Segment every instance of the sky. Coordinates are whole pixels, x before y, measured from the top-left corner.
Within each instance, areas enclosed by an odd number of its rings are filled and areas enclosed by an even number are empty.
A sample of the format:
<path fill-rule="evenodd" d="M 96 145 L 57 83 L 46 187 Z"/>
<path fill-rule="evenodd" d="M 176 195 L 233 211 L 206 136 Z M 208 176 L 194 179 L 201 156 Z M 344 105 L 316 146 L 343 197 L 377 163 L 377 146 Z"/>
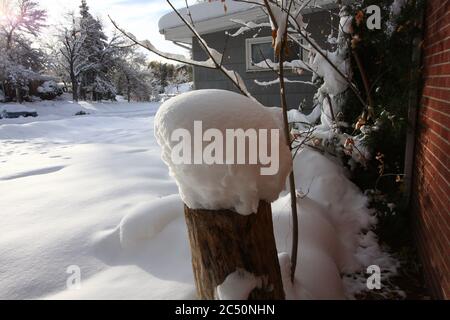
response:
<path fill-rule="evenodd" d="M 123 28 L 132 33 L 139 39 L 148 39 L 157 47 L 162 50 L 178 53 L 186 54 L 186 51 L 168 41 L 159 33 L 158 26 L 159 18 L 165 14 L 171 12 L 171 9 L 165 0 L 87 0 L 92 15 L 99 17 L 103 22 L 105 30 L 109 34 L 113 31 L 113 27 L 107 16 L 109 15 Z M 64 16 L 67 12 L 74 11 L 78 13 L 81 0 L 37 0 L 41 7 L 48 11 L 48 25 L 55 25 L 64 20 Z M 178 8 L 184 7 L 186 0 L 172 0 L 172 3 Z M 156 60 L 162 60 L 154 54 L 149 54 L 150 58 Z M 190 4 L 196 1 L 188 0 Z"/>

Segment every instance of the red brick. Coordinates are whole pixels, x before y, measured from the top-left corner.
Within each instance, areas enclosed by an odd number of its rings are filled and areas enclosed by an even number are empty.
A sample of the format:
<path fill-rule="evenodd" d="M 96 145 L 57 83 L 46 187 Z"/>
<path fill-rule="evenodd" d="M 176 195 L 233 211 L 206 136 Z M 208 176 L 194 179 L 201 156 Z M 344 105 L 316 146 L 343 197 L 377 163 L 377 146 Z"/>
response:
<path fill-rule="evenodd" d="M 425 41 L 424 46 L 424 51 L 423 53 L 424 57 L 440 52 L 450 49 L 450 36 L 448 35 L 446 36 L 440 36 L 438 40 L 430 43 Z"/>
<path fill-rule="evenodd" d="M 427 3 L 427 14 L 428 18 L 432 21 L 436 19 L 436 18 L 441 12 L 445 12 L 445 10 L 447 10 L 449 6 L 449 2 L 447 1 L 428 0 Z"/>
<path fill-rule="evenodd" d="M 429 65 L 426 70 L 426 75 L 450 75 L 450 63 L 442 63 L 444 64 L 439 64 Z"/>
<path fill-rule="evenodd" d="M 450 75 L 448 76 L 436 76 L 428 77 L 423 80 L 425 80 L 424 85 L 427 86 L 432 86 L 436 87 L 449 88 L 450 86 Z"/>
<path fill-rule="evenodd" d="M 429 29 L 425 35 L 425 40 L 424 45 L 427 47 L 439 42 L 443 39 L 445 39 L 450 33 L 448 26 L 450 25 L 450 15 L 447 11 L 447 14 L 444 16 L 440 18 L 442 23 L 443 24 L 435 24 Z"/>
<path fill-rule="evenodd" d="M 442 110 L 430 107 L 424 107 L 420 108 L 419 113 L 420 111 L 420 115 L 427 117 L 436 122 L 443 127 L 449 129 L 450 127 L 450 114 L 445 111 L 447 110 Z"/>
<path fill-rule="evenodd" d="M 420 193 L 417 195 L 417 199 L 421 201 L 420 202 L 426 214 L 431 214 L 431 212 L 437 212 L 440 214 L 445 215 L 447 212 L 448 202 L 448 198 L 442 196 L 444 192 L 434 183 L 434 176 L 425 166 L 422 171 L 423 179 L 428 180 L 429 184 L 425 185 L 423 184 L 416 190 Z"/>
<path fill-rule="evenodd" d="M 445 51 L 440 51 L 429 55 L 424 57 L 424 63 L 427 65 L 433 65 L 448 62 L 450 62 L 450 50 L 443 50 Z M 450 30 L 450 23 L 448 27 Z"/>
<path fill-rule="evenodd" d="M 450 131 L 450 0 L 429 0 L 427 4 L 423 50 L 423 69 L 424 85 L 418 119 L 418 131 L 416 144 L 415 173 L 413 181 L 413 194 L 412 207 L 416 218 L 415 223 L 416 237 L 425 272 L 425 276 L 434 296 L 438 298 L 450 298 L 450 256 L 449 252 L 450 242 L 450 143 L 449 139 Z"/>

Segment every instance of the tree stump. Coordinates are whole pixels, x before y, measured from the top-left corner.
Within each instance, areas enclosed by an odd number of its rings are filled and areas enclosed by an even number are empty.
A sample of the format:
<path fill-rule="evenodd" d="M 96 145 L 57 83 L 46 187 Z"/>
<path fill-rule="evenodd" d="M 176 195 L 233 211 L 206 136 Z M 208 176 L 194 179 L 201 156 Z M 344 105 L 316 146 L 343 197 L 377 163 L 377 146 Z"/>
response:
<path fill-rule="evenodd" d="M 260 201 L 258 213 L 245 216 L 229 210 L 194 210 L 185 206 L 185 215 L 191 247 L 193 269 L 199 299 L 206 300 L 215 300 L 215 291 L 217 286 L 223 283 L 228 275 L 234 272 L 239 268 L 247 271 L 257 276 L 265 276 L 268 280 L 269 287 L 253 290 L 248 300 L 284 300 L 285 296 L 283 287 L 274 235 L 271 207 L 267 202 Z"/>

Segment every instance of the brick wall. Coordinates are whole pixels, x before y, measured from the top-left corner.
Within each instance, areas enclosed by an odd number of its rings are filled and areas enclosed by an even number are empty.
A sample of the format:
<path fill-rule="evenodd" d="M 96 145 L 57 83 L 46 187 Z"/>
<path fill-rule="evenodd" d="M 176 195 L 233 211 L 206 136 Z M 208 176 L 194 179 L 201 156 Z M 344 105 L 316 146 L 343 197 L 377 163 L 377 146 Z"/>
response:
<path fill-rule="evenodd" d="M 426 280 L 431 292 L 435 298 L 450 299 L 450 215 L 449 210 L 450 198 L 450 144 L 449 140 L 450 122 L 450 0 L 427 0 L 427 6 L 425 16 L 425 34 L 423 47 L 424 87 L 418 115 L 418 132 L 416 144 L 415 173 L 413 189 L 413 204 L 416 217 L 416 232 L 420 254 L 424 265 Z"/>

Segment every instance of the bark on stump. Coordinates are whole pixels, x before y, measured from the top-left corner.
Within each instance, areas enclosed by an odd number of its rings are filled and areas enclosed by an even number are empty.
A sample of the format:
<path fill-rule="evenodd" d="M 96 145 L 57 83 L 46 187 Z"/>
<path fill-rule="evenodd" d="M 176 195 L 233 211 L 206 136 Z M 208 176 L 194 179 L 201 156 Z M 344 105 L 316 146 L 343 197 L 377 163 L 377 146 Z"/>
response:
<path fill-rule="evenodd" d="M 261 201 L 259 205 L 258 213 L 248 216 L 244 216 L 229 210 L 194 210 L 185 206 L 185 215 L 191 247 L 193 269 L 199 299 L 206 300 L 215 300 L 215 288 L 224 282 L 227 276 L 240 268 L 252 273 L 256 276 L 267 276 L 270 288 L 256 289 L 249 296 L 249 300 L 281 300 L 285 298 L 274 235 L 271 207 L 268 203 Z"/>

